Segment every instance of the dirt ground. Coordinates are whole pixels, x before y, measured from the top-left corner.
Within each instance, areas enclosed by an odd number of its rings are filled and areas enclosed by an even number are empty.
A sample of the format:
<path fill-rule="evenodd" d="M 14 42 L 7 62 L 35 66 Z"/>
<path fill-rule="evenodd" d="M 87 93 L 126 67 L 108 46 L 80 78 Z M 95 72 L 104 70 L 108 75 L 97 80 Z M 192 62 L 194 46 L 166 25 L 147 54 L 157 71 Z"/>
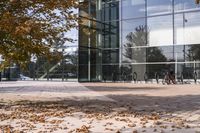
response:
<path fill-rule="evenodd" d="M 137 133 L 172 133 L 200 133 L 200 85 L 191 84 L 177 85 L 169 85 L 155 84 L 151 83 L 147 84 L 137 83 L 139 84 L 129 83 L 84 83 L 68 82 L 22 81 L 17 82 L 0 82 L 0 133 L 47 133 L 51 132 L 58 133 Z"/>

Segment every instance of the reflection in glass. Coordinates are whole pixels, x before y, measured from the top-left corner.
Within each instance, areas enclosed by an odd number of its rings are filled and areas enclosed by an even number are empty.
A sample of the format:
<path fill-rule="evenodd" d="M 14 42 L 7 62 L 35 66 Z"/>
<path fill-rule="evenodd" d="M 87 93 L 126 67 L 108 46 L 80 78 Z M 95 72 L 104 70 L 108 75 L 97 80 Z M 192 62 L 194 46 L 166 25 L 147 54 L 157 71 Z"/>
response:
<path fill-rule="evenodd" d="M 159 77 L 160 78 L 164 78 L 164 76 L 166 73 L 167 72 L 171 71 L 175 72 L 175 64 L 147 64 L 146 68 L 147 66 L 147 71 L 146 71 L 148 75 L 148 78 L 153 79 L 155 79 L 155 75 L 156 73 Z"/>
<path fill-rule="evenodd" d="M 120 74 L 119 65 L 103 65 L 102 68 L 102 76 L 103 74 L 102 80 L 105 81 L 118 81 L 120 78 Z"/>
<path fill-rule="evenodd" d="M 172 15 L 168 15 L 166 16 L 152 17 L 147 19 L 148 35 L 148 40 L 149 46 L 154 46 L 169 45 L 173 45 L 173 28 L 172 19 Z"/>
<path fill-rule="evenodd" d="M 159 15 L 163 14 L 172 13 L 172 0 L 147 0 L 147 13 L 149 16 L 152 15 L 150 16 L 155 15 Z"/>
<path fill-rule="evenodd" d="M 118 50 L 114 49 L 109 49 L 111 50 L 103 50 L 102 53 L 102 59 L 104 64 L 117 63 L 119 63 L 119 50 L 117 49 Z"/>
<path fill-rule="evenodd" d="M 145 0 L 122 0 L 122 19 L 135 18 L 140 17 L 144 17 L 145 15 Z"/>
<path fill-rule="evenodd" d="M 191 61 L 195 60 L 196 61 L 200 61 L 200 45 L 191 45 L 188 51 L 190 56 L 189 57 L 193 60 Z M 190 54 L 191 54 L 192 55 L 190 55 Z"/>
<path fill-rule="evenodd" d="M 147 48 L 147 62 L 166 62 L 167 61 L 167 57 L 166 59 L 167 55 L 167 54 L 171 54 L 170 53 L 172 54 L 172 51 L 169 53 L 166 54 L 166 56 L 164 54 L 162 49 L 160 49 L 157 47 L 150 47 L 152 48 Z"/>
<path fill-rule="evenodd" d="M 95 64 L 100 65 L 101 61 L 100 63 L 101 59 L 100 55 L 101 51 L 97 49 L 91 49 L 90 54 L 91 55 L 90 58 L 90 64 L 94 65 Z"/>
<path fill-rule="evenodd" d="M 148 61 L 146 59 L 147 51 L 146 53 L 146 48 L 130 48 L 124 47 L 123 52 L 123 54 L 122 59 L 123 63 L 133 63 L 144 62 Z"/>
<path fill-rule="evenodd" d="M 200 7 L 196 5 L 194 0 L 174 0 L 175 8 L 175 12 L 181 11 L 185 11 L 198 10 L 200 9 Z"/>
<path fill-rule="evenodd" d="M 91 81 L 100 81 L 101 79 L 101 65 L 91 65 L 90 70 Z"/>
<path fill-rule="evenodd" d="M 106 48 L 118 48 L 119 46 L 119 23 L 118 21 L 115 21 L 111 22 L 104 22 L 103 25 L 103 41 L 102 45 L 104 45 L 101 47 Z"/>
<path fill-rule="evenodd" d="M 179 62 L 194 61 L 200 61 L 200 46 L 198 45 L 177 45 L 179 46 L 175 46 L 175 52 L 177 57 L 177 61 Z"/>
<path fill-rule="evenodd" d="M 88 65 L 80 65 L 79 63 L 79 79 L 77 80 L 82 81 L 88 81 Z"/>
<path fill-rule="evenodd" d="M 107 1 L 103 1 L 102 4 L 102 21 L 108 21 L 119 20 L 119 1 L 117 0 L 105 0 Z"/>
<path fill-rule="evenodd" d="M 173 57 L 173 47 L 171 46 L 164 46 L 162 47 L 150 47 L 132 48 L 128 48 L 124 47 L 122 58 L 122 62 L 125 63 L 138 63 L 155 62 L 170 62 L 174 60 Z"/>
<path fill-rule="evenodd" d="M 146 45 L 146 36 L 147 36 L 145 23 L 145 19 L 133 19 L 135 20 L 130 20 L 122 21 L 122 41 L 125 46 L 125 47 L 129 47 L 144 46 Z"/>
<path fill-rule="evenodd" d="M 178 78 L 184 71 L 184 78 L 192 78 L 193 71 L 198 72 L 198 78 L 200 78 L 200 38 L 199 40 L 200 30 L 200 8 L 196 6 L 194 0 L 113 0 L 101 0 L 103 1 L 90 0 L 90 11 L 87 2 L 89 1 L 85 1 L 86 7 L 81 7 L 80 15 L 84 17 L 79 28 L 79 80 L 86 81 L 94 81 L 107 80 L 111 81 L 120 80 L 124 80 L 129 81 L 133 80 L 133 74 L 137 72 L 137 80 L 144 80 L 144 74 L 147 74 L 148 78 L 155 79 L 155 74 L 158 74 L 161 79 L 165 73 L 172 70 L 176 73 Z M 175 12 L 174 17 L 172 13 L 173 1 L 174 1 Z M 121 4 L 121 8 L 119 8 L 119 4 Z"/>
<path fill-rule="evenodd" d="M 132 81 L 136 79 L 136 76 L 133 77 L 133 73 L 132 66 L 131 64 L 129 65 L 125 65 L 121 66 L 121 80 L 124 81 Z"/>
<path fill-rule="evenodd" d="M 85 50 L 79 50 L 79 64 L 88 64 L 88 57 L 89 59 L 88 53 L 88 49 L 83 49 Z"/>
<path fill-rule="evenodd" d="M 185 44 L 199 44 L 200 42 L 199 36 L 200 32 L 200 17 L 196 17 L 200 15 L 200 12 L 194 12 L 192 13 L 186 13 L 176 14 L 175 17 L 175 36 L 176 44 L 180 45 Z"/>

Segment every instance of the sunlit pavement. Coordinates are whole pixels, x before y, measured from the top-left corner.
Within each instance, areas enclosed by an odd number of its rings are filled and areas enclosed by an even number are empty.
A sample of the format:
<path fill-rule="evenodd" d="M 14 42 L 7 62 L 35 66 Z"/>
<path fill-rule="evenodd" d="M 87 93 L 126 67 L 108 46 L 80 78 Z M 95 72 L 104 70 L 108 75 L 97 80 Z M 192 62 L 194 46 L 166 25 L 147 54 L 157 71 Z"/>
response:
<path fill-rule="evenodd" d="M 77 100 L 86 99 L 92 99 L 103 100 L 107 101 L 114 100 L 105 96 L 108 95 L 125 95 L 129 94 L 135 95 L 158 96 L 170 96 L 191 95 L 200 95 L 200 85 L 192 85 L 188 84 L 182 85 L 165 85 L 153 83 L 147 83 L 149 84 L 141 83 L 136 84 L 132 83 L 88 83 L 68 82 L 64 82 L 30 81 L 18 81 L 16 82 L 0 82 L 0 98 L 6 101 L 31 100 L 59 100 L 69 98 Z"/>
<path fill-rule="evenodd" d="M 66 132 L 78 132 L 90 130 L 92 132 L 131 132 L 135 131 L 142 132 L 181 132 L 186 133 L 191 132 L 191 133 L 200 131 L 200 85 L 191 84 L 177 85 L 166 85 L 151 83 L 146 84 L 142 83 L 88 83 L 66 82 L 29 81 L 19 81 L 17 82 L 0 82 L 0 110 L 2 114 L 0 114 L 0 129 L 6 127 L 6 125 L 15 131 L 22 130 L 26 132 L 33 132 L 48 131 L 52 130 L 59 133 Z M 20 123 L 30 123 L 34 126 L 27 128 L 21 127 Z M 45 122 L 41 127 L 41 120 L 35 118 L 39 114 L 41 115 Z M 57 122 L 57 127 L 47 127 L 56 121 L 55 120 L 61 120 Z M 46 108 L 48 108 L 51 115 L 46 114 Z M 57 118 L 57 112 L 63 116 Z M 11 112 L 19 112 L 16 114 L 8 114 Z M 22 120 L 26 118 L 31 120 Z M 22 114 L 26 111 L 26 115 Z M 8 117 L 6 114 L 12 115 Z M 27 118 L 27 114 L 31 116 Z M 67 109 L 69 112 L 65 113 Z M 34 122 L 32 119 L 34 116 Z M 36 107 L 37 111 L 34 110 Z"/>
<path fill-rule="evenodd" d="M 68 98 L 69 99 L 79 100 L 84 99 L 95 99 L 100 100 L 111 101 L 113 100 L 104 96 L 104 95 L 90 89 L 79 83 L 75 82 L 56 82 L 38 81 L 20 81 L 16 82 L 2 82 L 0 85 L 0 92 L 1 94 L 0 99 L 3 99 L 7 101 L 11 101 L 28 100 L 34 101 L 35 100 L 60 100 Z"/>

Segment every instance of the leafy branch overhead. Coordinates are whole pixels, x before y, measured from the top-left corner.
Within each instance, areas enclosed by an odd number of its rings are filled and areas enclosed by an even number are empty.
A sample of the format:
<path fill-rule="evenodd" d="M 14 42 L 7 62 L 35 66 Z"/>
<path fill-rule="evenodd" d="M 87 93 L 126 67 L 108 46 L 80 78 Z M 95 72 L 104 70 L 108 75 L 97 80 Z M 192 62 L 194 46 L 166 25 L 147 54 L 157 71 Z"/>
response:
<path fill-rule="evenodd" d="M 2 65 L 7 65 L 11 63 L 14 63 L 22 65 L 28 63 L 32 55 L 40 56 L 44 56 L 51 57 L 50 50 L 52 46 L 58 38 L 64 41 L 73 41 L 69 37 L 63 36 L 63 38 L 59 38 L 61 34 L 64 34 L 71 29 L 77 27 L 78 15 L 74 12 L 74 9 L 78 8 L 78 4 L 77 0 L 17 0 L 1 0 L 0 3 L 0 53 L 5 61 Z"/>

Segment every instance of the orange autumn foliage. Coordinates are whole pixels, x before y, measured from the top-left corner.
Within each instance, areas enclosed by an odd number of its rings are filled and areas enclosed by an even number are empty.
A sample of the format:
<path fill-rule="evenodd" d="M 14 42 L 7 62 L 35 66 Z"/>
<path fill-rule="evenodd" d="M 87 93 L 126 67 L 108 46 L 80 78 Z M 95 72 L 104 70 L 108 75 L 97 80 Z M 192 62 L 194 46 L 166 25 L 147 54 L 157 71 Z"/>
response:
<path fill-rule="evenodd" d="M 0 55 L 4 58 L 4 62 L 0 64 L 0 69 L 12 63 L 23 65 L 27 64 L 29 62 L 32 55 L 40 56 L 44 56 L 51 57 L 50 49 L 52 48 L 55 41 L 59 35 L 65 33 L 71 29 L 77 27 L 78 15 L 74 11 L 74 9 L 78 8 L 78 1 L 76 0 L 17 0 L 1 0 L 0 3 Z M 71 41 L 70 37 L 59 38 L 65 41 Z"/>

